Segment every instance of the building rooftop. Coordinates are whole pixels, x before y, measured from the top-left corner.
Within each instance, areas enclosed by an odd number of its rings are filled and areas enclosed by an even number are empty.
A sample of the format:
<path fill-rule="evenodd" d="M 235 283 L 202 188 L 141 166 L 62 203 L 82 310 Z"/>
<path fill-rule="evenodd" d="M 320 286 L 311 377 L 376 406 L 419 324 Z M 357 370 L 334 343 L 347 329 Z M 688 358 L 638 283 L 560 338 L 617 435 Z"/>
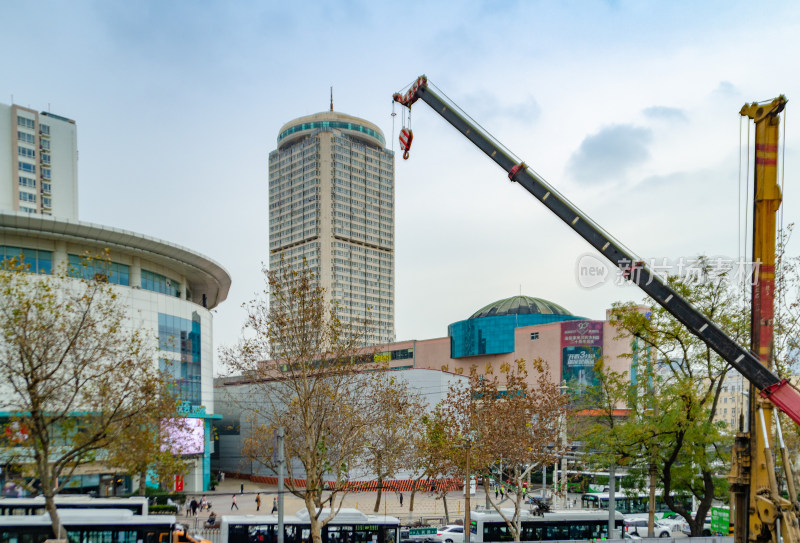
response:
<path fill-rule="evenodd" d="M 548 315 L 559 315 L 572 316 L 573 314 L 561 306 L 550 301 L 533 297 L 520 295 L 496 301 L 478 310 L 468 318 L 472 319 L 495 316 L 514 315 L 531 315 L 535 314 Z"/>
<path fill-rule="evenodd" d="M 284 149 L 294 142 L 303 138 L 320 129 L 338 129 L 351 136 L 362 139 L 373 145 L 385 147 L 385 139 L 382 131 L 375 124 L 360 118 L 338 112 L 330 111 L 306 116 L 295 119 L 283 125 L 279 131 L 278 142 L 278 149 Z"/>
<path fill-rule="evenodd" d="M 137 255 L 175 270 L 185 276 L 193 292 L 207 294 L 207 307 L 211 309 L 226 299 L 231 285 L 230 275 L 220 264 L 201 254 L 179 245 L 122 229 L 37 214 L 6 212 L 0 212 L 0 245 L 7 235 L 31 236 L 42 239 L 63 240 L 69 242 L 86 243 L 119 251 L 126 254 Z"/>

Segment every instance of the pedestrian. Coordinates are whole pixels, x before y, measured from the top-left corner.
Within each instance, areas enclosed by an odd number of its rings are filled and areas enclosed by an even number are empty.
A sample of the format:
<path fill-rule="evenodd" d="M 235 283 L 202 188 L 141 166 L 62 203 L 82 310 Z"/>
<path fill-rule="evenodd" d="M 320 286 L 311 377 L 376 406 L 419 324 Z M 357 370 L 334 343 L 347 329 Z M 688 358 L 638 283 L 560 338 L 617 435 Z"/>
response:
<path fill-rule="evenodd" d="M 505 491 L 504 486 L 501 485 L 500 488 L 500 492 L 501 500 L 504 500 L 505 498 Z"/>
<path fill-rule="evenodd" d="M 403 498 L 404 500 L 403 494 L 401 491 L 399 494 L 399 499 L 400 507 L 404 506 L 403 505 Z"/>
<path fill-rule="evenodd" d="M 240 494 L 243 494 L 244 490 L 244 485 L 242 482 L 240 485 Z"/>
<path fill-rule="evenodd" d="M 200 502 L 200 507 L 199 505 L 200 511 L 201 511 L 209 509 L 208 501 L 206 496 L 204 495 L 203 495 Z"/>
<path fill-rule="evenodd" d="M 255 500 L 257 507 L 256 511 L 260 511 L 261 502 L 261 498 L 260 493 L 257 493 Z"/>
<path fill-rule="evenodd" d="M 223 471 L 221 471 L 219 475 L 219 480 L 221 484 L 224 481 L 225 477 L 225 472 Z"/>
<path fill-rule="evenodd" d="M 273 504 L 271 514 L 273 514 L 277 512 L 278 510 L 278 504 L 277 497 L 274 497 L 273 502 Z"/>
<path fill-rule="evenodd" d="M 195 498 L 192 498 L 191 503 L 190 501 L 190 506 L 192 513 L 193 516 L 197 516 L 197 512 L 199 504 Z"/>
<path fill-rule="evenodd" d="M 235 507 L 238 511 L 238 508 L 239 510 L 235 494 L 232 494 L 232 498 L 231 509 L 232 511 Z"/>
<path fill-rule="evenodd" d="M 494 487 L 495 498 L 497 501 L 499 494 L 499 485 L 495 484 Z"/>

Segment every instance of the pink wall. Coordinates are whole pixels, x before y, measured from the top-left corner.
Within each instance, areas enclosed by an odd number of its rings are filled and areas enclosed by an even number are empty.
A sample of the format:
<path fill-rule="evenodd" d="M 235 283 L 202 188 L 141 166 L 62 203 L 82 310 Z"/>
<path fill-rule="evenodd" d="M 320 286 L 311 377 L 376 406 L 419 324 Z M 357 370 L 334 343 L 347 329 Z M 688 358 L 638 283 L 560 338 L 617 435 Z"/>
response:
<path fill-rule="evenodd" d="M 390 345 L 386 349 L 393 349 L 414 347 L 414 367 L 441 370 L 468 375 L 471 367 L 475 364 L 480 374 L 484 374 L 487 363 L 496 368 L 503 362 L 513 362 L 521 358 L 527 361 L 541 358 L 548 364 L 553 382 L 559 382 L 561 378 L 561 322 L 516 328 L 515 333 L 515 352 L 506 354 L 483 355 L 456 359 L 450 359 L 450 339 L 446 337 L 412 342 L 404 342 Z M 631 360 L 620 356 L 630 350 L 630 342 L 624 339 L 615 339 L 617 331 L 605 321 L 603 327 L 603 354 L 606 365 L 616 372 L 627 371 Z M 538 332 L 538 339 L 531 340 L 532 332 Z"/>

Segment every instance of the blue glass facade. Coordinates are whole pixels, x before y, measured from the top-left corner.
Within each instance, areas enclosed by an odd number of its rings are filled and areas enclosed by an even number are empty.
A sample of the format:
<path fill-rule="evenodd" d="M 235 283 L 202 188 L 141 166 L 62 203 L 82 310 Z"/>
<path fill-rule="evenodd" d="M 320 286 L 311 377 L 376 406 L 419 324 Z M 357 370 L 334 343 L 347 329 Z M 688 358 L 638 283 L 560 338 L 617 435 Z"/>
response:
<path fill-rule="evenodd" d="M 350 122 L 336 121 L 316 121 L 295 125 L 289 128 L 280 134 L 278 138 L 278 144 L 280 145 L 281 140 L 290 135 L 297 132 L 307 130 L 311 130 L 319 128 L 336 128 L 357 131 L 368 135 L 380 141 L 381 145 L 385 145 L 385 140 L 378 132 L 362 125 Z"/>
<path fill-rule="evenodd" d="M 104 276 L 109 283 L 129 286 L 130 269 L 128 265 L 105 261 L 103 260 L 87 259 L 78 255 L 68 254 L 69 268 L 69 274 L 74 277 L 80 277 L 86 280 L 92 280 L 99 276 Z"/>
<path fill-rule="evenodd" d="M 29 271 L 48 275 L 52 273 L 52 252 L 40 250 L 8 246 L 0 246 L 0 261 L 16 259 L 17 262 L 28 266 Z"/>
<path fill-rule="evenodd" d="M 180 297 L 179 282 L 157 273 L 142 269 L 141 272 L 141 288 L 147 290 L 169 295 L 176 297 Z"/>
<path fill-rule="evenodd" d="M 158 320 L 158 328 L 159 348 L 163 351 L 179 354 L 179 360 L 162 358 L 160 362 L 160 369 L 173 377 L 180 389 L 178 398 L 194 406 L 202 405 L 201 390 L 201 325 L 199 315 L 190 320 L 175 316 L 159 313 Z"/>
<path fill-rule="evenodd" d="M 460 358 L 478 355 L 511 353 L 515 351 L 514 333 L 516 328 L 526 326 L 573 320 L 585 320 L 584 318 L 571 315 L 551 314 L 511 314 L 489 317 L 473 318 L 457 322 L 448 326 L 448 334 L 451 346 L 451 358 Z"/>

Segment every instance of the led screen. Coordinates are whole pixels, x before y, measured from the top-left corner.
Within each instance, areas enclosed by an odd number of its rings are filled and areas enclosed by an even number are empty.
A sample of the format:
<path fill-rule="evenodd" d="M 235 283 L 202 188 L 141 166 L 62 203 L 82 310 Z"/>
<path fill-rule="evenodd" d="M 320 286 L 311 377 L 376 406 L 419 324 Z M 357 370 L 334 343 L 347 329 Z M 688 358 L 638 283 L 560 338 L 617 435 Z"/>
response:
<path fill-rule="evenodd" d="M 169 448 L 174 455 L 195 455 L 202 454 L 204 450 L 205 435 L 204 428 L 204 419 L 194 418 L 184 418 L 182 419 L 169 419 L 164 424 L 164 428 L 168 444 L 163 446 L 164 449 Z"/>

